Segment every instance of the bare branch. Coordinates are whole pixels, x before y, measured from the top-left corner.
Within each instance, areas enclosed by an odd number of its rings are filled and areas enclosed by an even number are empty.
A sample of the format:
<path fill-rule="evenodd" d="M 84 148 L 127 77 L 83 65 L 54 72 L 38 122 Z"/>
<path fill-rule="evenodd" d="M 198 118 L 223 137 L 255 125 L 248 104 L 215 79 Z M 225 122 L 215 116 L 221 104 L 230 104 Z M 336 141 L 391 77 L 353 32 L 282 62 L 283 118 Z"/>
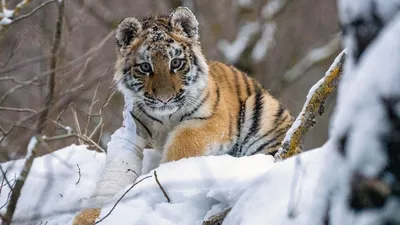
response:
<path fill-rule="evenodd" d="M 119 198 L 110 211 L 111 212 L 109 212 L 102 218 L 95 223 L 96 224 L 100 223 L 101 222 L 109 216 L 116 207 L 118 203 L 122 200 L 129 191 L 138 184 L 145 180 L 146 179 L 151 178 L 151 176 L 147 176 L 145 177 L 144 177 L 132 185 L 129 189 L 125 191 L 123 195 Z"/>
<path fill-rule="evenodd" d="M 19 21 L 27 18 L 31 16 L 36 12 L 42 8 L 46 6 L 51 3 L 55 2 L 55 0 L 49 0 L 45 2 L 44 2 L 38 6 L 33 9 L 33 10 L 26 14 L 20 16 L 14 19 L 11 24 L 13 24 Z"/>
<path fill-rule="evenodd" d="M 77 181 L 76 184 L 77 186 L 79 184 L 81 177 L 81 170 L 78 164 L 76 164 L 78 169 L 78 174 L 79 176 Z"/>
<path fill-rule="evenodd" d="M 342 74 L 344 61 L 345 61 L 345 52 L 343 51 L 336 59 L 324 77 L 313 86 L 310 90 L 308 94 L 306 103 L 304 105 L 302 110 L 299 115 L 296 119 L 292 126 L 286 134 L 285 138 L 282 142 L 282 146 L 279 150 L 275 155 L 275 160 L 279 161 L 280 160 L 287 158 L 301 151 L 301 143 L 305 133 L 315 125 L 315 118 L 318 113 L 321 114 L 321 109 L 326 99 L 329 95 L 336 87 Z"/>
<path fill-rule="evenodd" d="M 36 111 L 32 109 L 26 108 L 20 108 L 4 107 L 0 107 L 0 111 L 5 110 L 3 111 L 8 111 L 23 112 L 29 112 L 36 113 Z"/>
<path fill-rule="evenodd" d="M 168 203 L 172 202 L 171 201 L 168 195 L 158 179 L 157 174 L 155 169 L 154 171 L 154 175 L 156 182 L 157 183 L 165 198 L 166 198 Z"/>
<path fill-rule="evenodd" d="M 52 72 L 49 77 L 47 85 L 47 90 L 45 102 L 45 108 L 38 118 L 38 133 L 41 133 L 49 111 L 49 108 L 52 104 L 55 92 L 56 80 L 56 71 L 58 58 L 57 54 L 60 47 L 62 32 L 62 28 L 64 12 L 64 7 L 65 1 L 61 1 L 59 4 L 58 11 L 58 15 L 54 40 L 50 58 L 50 69 Z"/>
<path fill-rule="evenodd" d="M 308 70 L 314 65 L 319 63 L 327 59 L 335 54 L 340 48 L 340 35 L 336 34 L 334 38 L 331 40 L 325 45 L 324 46 L 313 49 L 302 59 L 294 66 L 283 75 L 283 82 L 288 83 L 290 83 L 294 81 L 304 74 Z"/>

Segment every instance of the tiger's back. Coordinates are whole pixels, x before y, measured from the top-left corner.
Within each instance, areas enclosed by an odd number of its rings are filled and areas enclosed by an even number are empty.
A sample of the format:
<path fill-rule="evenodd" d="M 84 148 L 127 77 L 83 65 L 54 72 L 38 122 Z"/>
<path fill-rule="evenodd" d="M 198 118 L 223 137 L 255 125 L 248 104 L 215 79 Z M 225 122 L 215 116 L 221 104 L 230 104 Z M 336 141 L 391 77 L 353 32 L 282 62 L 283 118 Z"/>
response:
<path fill-rule="evenodd" d="M 263 153 L 273 154 L 278 150 L 286 132 L 290 127 L 293 121 L 289 113 L 278 100 L 272 96 L 255 80 L 233 66 L 229 66 L 220 62 L 209 62 L 209 73 L 213 80 L 219 85 L 222 102 L 221 104 L 225 104 L 228 112 L 229 125 L 228 132 L 230 142 L 228 146 L 224 148 L 227 153 L 233 156 L 239 156 Z"/>

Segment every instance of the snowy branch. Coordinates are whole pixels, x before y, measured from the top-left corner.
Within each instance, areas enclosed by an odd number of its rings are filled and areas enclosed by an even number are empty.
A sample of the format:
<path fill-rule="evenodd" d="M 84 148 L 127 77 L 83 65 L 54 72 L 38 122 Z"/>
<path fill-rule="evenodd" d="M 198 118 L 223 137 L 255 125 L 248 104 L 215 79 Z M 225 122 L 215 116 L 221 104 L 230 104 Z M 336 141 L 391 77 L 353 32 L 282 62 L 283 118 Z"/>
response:
<path fill-rule="evenodd" d="M 321 47 L 315 48 L 308 52 L 306 56 L 303 58 L 294 66 L 283 75 L 283 81 L 286 83 L 290 83 L 292 82 L 301 76 L 314 65 L 321 62 L 322 61 L 327 59 L 337 52 L 340 48 L 340 36 L 338 33 L 337 35 L 325 45 Z"/>
<path fill-rule="evenodd" d="M 282 142 L 282 146 L 279 150 L 275 156 L 275 160 L 281 160 L 289 157 L 293 155 L 298 153 L 301 148 L 301 143 L 305 133 L 315 125 L 315 118 L 317 114 L 322 114 L 321 109 L 326 99 L 330 94 L 336 87 L 342 74 L 346 53 L 343 51 L 335 60 L 323 78 L 316 83 L 310 90 L 307 96 L 307 99 L 304 105 L 302 110 L 287 133 L 283 141 Z"/>

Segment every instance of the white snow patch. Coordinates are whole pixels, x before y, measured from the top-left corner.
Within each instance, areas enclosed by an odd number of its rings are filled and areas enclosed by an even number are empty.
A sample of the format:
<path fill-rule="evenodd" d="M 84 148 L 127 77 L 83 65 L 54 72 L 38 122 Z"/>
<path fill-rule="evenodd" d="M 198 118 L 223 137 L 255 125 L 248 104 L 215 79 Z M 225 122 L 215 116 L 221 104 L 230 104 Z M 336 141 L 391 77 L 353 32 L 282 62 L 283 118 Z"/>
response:
<path fill-rule="evenodd" d="M 87 150 L 86 146 L 80 146 L 72 145 L 65 148 L 44 156 L 35 159 L 28 177 L 22 190 L 14 217 L 13 224 L 24 225 L 39 224 L 41 220 L 43 224 L 47 221 L 49 225 L 66 225 L 73 217 L 75 211 L 79 209 L 80 202 L 90 197 L 93 192 L 105 162 L 105 154 Z M 7 171 L 7 178 L 11 185 L 14 185 L 15 180 L 22 169 L 24 165 L 25 159 L 22 159 L 1 164 L 4 171 Z M 8 202 L 10 190 L 4 181 L 0 196 L 0 206 Z M 0 213 L 4 213 L 7 207 L 3 207 L 0 211 Z M 81 175 L 79 176 L 77 164 L 79 166 Z"/>
<path fill-rule="evenodd" d="M 262 8 L 261 13 L 262 17 L 266 19 L 271 19 L 278 13 L 283 9 L 286 4 L 288 0 L 269 0 L 267 4 Z"/>
<path fill-rule="evenodd" d="M 219 49 L 224 56 L 230 63 L 234 63 L 238 61 L 241 55 L 247 46 L 248 42 L 250 41 L 252 36 L 259 31 L 260 26 L 258 22 L 246 22 L 246 23 L 242 25 L 239 29 L 236 39 L 231 43 L 230 43 L 226 40 L 220 40 L 217 44 L 218 49 Z"/>
<path fill-rule="evenodd" d="M 28 145 L 27 149 L 27 153 L 25 159 L 27 159 L 31 157 L 32 155 L 32 153 L 37 144 L 38 140 L 37 140 L 36 136 L 32 136 Z"/>
<path fill-rule="evenodd" d="M 237 0 L 238 5 L 242 7 L 248 7 L 252 5 L 253 4 L 253 0 Z"/>
<path fill-rule="evenodd" d="M 258 40 L 253 50 L 252 55 L 253 60 L 257 62 L 261 61 L 267 54 L 269 49 L 271 49 L 275 43 L 274 36 L 276 32 L 277 26 L 275 22 L 269 22 L 264 25 L 264 27 L 261 38 Z"/>
<path fill-rule="evenodd" d="M 263 177 L 274 164 L 273 157 L 264 155 L 258 155 L 247 157 L 236 158 L 226 155 L 222 156 L 212 156 L 191 158 L 185 159 L 175 162 L 163 164 L 156 169 L 159 180 L 171 200 L 169 204 L 157 184 L 154 177 L 144 180 L 133 188 L 129 192 L 106 219 L 102 221 L 102 224 L 161 224 L 185 225 L 200 224 L 205 219 L 229 206 L 233 205 L 244 191 L 253 185 L 253 181 Z M 100 218 L 108 214 L 115 203 L 120 197 L 129 187 L 116 195 L 113 200 L 109 201 L 102 210 Z M 144 175 L 136 180 L 141 180 L 145 175 Z M 153 176 L 153 171 L 148 174 Z M 125 215 L 133 215 L 128 217 Z"/>

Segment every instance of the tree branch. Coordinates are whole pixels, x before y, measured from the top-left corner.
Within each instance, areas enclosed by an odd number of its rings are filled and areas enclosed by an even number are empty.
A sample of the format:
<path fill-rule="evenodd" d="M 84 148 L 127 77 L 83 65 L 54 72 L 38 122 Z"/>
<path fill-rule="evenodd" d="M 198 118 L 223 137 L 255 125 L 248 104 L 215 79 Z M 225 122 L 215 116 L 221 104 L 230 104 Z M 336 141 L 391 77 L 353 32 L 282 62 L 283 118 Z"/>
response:
<path fill-rule="evenodd" d="M 302 150 L 301 143 L 305 133 L 315 125 L 315 118 L 317 114 L 322 114 L 321 109 L 326 99 L 330 94 L 336 87 L 342 74 L 344 61 L 345 61 L 345 52 L 343 51 L 335 60 L 323 78 L 316 83 L 310 90 L 307 96 L 307 100 L 303 107 L 303 108 L 299 115 L 294 122 L 292 126 L 286 134 L 285 138 L 282 142 L 282 146 L 274 157 L 278 161 L 284 159 L 296 154 Z"/>
<path fill-rule="evenodd" d="M 52 71 L 50 74 L 47 85 L 47 92 L 45 102 L 45 108 L 38 118 L 38 133 L 41 133 L 49 111 L 49 107 L 50 107 L 53 101 L 55 91 L 56 71 L 58 56 L 57 56 L 61 41 L 62 31 L 63 18 L 64 14 L 64 9 L 65 1 L 63 0 L 59 3 L 58 12 L 58 19 L 57 19 L 55 35 L 53 45 L 51 52 L 50 61 L 50 70 Z"/>

